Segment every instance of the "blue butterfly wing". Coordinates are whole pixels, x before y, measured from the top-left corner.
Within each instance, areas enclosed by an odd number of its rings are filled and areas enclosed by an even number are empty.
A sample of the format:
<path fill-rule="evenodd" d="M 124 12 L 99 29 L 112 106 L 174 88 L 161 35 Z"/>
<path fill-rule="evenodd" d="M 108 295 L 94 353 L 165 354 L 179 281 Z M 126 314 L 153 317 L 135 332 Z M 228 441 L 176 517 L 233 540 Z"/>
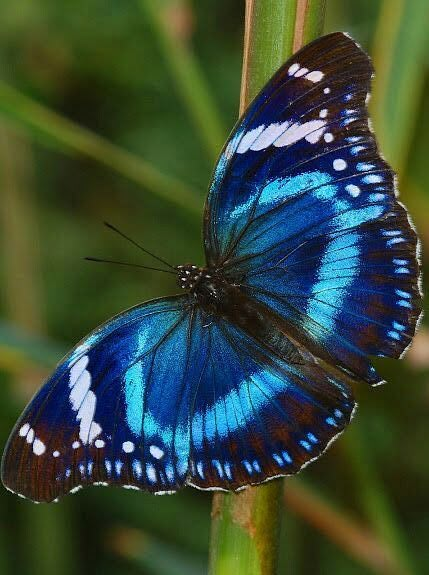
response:
<path fill-rule="evenodd" d="M 110 320 L 86 338 L 60 364 L 52 376 L 31 401 L 13 430 L 2 461 L 2 482 L 12 491 L 36 501 L 51 501 L 82 486 L 99 483 L 145 489 L 151 492 L 175 491 L 183 485 L 187 476 L 190 445 L 191 402 L 204 358 L 204 340 L 200 344 L 199 328 L 194 319 L 194 312 L 187 296 L 155 300 L 136 307 Z"/>
<path fill-rule="evenodd" d="M 381 379 L 369 361 L 368 355 L 398 357 L 410 343 L 421 311 L 421 297 L 418 283 L 417 238 L 404 208 L 396 199 L 394 173 L 378 153 L 374 137 L 369 128 L 366 104 L 373 70 L 367 56 L 347 35 L 336 33 L 321 38 L 302 49 L 278 71 L 251 105 L 231 136 L 219 160 L 208 196 L 205 215 L 205 244 L 207 259 L 212 266 L 221 268 L 230 281 L 240 285 L 247 294 L 269 306 L 284 318 L 286 328 L 317 356 L 330 357 L 332 362 L 371 384 L 381 383 Z"/>
<path fill-rule="evenodd" d="M 318 457 L 351 420 L 355 405 L 350 388 L 340 379 L 324 370 L 309 353 L 301 349 L 302 362 L 292 364 L 267 350 L 230 323 L 218 318 L 206 329 L 207 345 L 207 357 L 196 394 L 191 429 L 191 459 L 189 483 L 201 489 L 215 489 L 236 490 L 250 484 L 257 484 L 272 478 L 296 473 L 307 463 Z"/>
<path fill-rule="evenodd" d="M 198 308 L 189 296 L 153 300 L 121 314 L 89 335 L 61 362 L 52 376 L 31 401 L 12 432 L 2 460 L 2 481 L 9 490 L 35 501 L 51 501 L 88 485 L 116 485 L 158 493 L 173 492 L 187 483 L 205 489 L 234 489 L 297 471 L 307 462 L 318 456 L 349 421 L 355 405 L 348 385 L 327 374 L 307 351 L 301 349 L 302 364 L 292 365 L 269 352 L 233 325 Z"/>

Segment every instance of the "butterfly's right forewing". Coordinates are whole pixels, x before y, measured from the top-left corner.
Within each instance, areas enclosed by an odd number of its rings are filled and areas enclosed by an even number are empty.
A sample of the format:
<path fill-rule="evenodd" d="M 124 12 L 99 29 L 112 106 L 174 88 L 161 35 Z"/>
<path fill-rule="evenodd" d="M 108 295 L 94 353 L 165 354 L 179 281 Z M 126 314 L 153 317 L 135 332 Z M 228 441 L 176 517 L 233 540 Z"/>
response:
<path fill-rule="evenodd" d="M 281 67 L 256 98 L 237 126 L 223 152 L 215 172 L 206 207 L 205 243 L 208 262 L 220 268 L 229 281 L 240 284 L 246 295 L 268 306 L 284 319 L 286 329 L 317 356 L 331 354 L 333 364 L 344 367 L 358 378 L 371 384 L 378 384 L 383 380 L 371 364 L 370 355 L 399 357 L 408 346 L 414 334 L 422 306 L 419 282 L 418 240 L 405 209 L 397 200 L 393 170 L 379 154 L 374 136 L 369 126 L 367 103 L 372 73 L 370 60 L 363 50 L 345 34 L 336 33 L 321 38 L 306 46 Z"/>

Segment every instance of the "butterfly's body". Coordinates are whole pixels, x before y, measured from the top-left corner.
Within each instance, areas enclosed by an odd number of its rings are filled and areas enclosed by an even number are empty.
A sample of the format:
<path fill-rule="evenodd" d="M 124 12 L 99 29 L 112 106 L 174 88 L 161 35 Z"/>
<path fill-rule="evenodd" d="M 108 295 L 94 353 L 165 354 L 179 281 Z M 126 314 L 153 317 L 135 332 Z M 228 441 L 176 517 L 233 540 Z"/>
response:
<path fill-rule="evenodd" d="M 383 381 L 372 364 L 371 356 L 399 358 L 411 342 L 421 313 L 420 271 L 417 237 L 404 207 L 397 201 L 393 171 L 380 155 L 368 124 L 367 99 L 373 70 L 368 57 L 346 34 L 334 33 L 309 44 L 282 66 L 259 94 L 234 129 L 218 161 L 208 195 L 204 217 L 205 268 L 187 264 L 176 268 L 181 295 L 146 302 L 109 320 L 84 339 L 60 364 L 20 417 L 10 437 L 2 462 L 2 481 L 9 489 L 35 501 L 51 501 L 86 484 L 118 485 L 155 492 L 173 492 L 188 484 L 203 489 L 235 490 L 294 473 L 319 457 L 350 421 L 356 408 L 351 383 L 377 385 Z"/>

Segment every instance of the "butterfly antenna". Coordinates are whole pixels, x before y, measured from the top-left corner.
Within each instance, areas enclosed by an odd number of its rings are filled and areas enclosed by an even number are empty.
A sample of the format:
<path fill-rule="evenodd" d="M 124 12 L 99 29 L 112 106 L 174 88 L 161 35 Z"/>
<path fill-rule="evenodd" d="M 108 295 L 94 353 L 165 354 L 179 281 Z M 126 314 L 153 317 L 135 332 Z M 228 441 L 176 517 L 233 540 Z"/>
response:
<path fill-rule="evenodd" d="M 104 222 L 105 226 L 119 235 L 131 243 L 139 249 L 148 255 L 170 268 L 175 270 L 174 266 L 173 266 L 160 257 L 151 252 L 139 244 L 134 240 L 125 234 L 117 228 L 108 222 Z"/>
<path fill-rule="evenodd" d="M 84 260 L 99 263 L 106 263 L 119 265 L 138 268 L 155 271 L 176 275 L 176 272 L 168 270 L 137 264 L 113 260 L 103 259 L 92 257 L 85 257 Z"/>

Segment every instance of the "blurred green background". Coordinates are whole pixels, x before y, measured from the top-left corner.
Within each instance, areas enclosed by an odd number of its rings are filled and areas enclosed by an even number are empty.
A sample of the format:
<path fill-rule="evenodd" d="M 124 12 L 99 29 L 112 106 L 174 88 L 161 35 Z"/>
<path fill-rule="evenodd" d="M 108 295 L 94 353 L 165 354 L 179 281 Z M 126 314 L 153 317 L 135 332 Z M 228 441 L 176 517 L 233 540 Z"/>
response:
<path fill-rule="evenodd" d="M 2 0 L 0 14 L 0 279 L 0 374 L 2 390 L 0 405 L 0 443 L 2 447 L 21 409 L 63 352 L 100 322 L 138 302 L 177 291 L 173 280 L 152 272 L 86 263 L 82 258 L 91 255 L 144 263 L 138 252 L 100 225 L 107 219 L 173 263 L 202 262 L 201 211 L 215 157 L 237 116 L 241 69 L 244 2 L 165 0 Z M 429 332 L 424 325 L 404 362 L 380 361 L 378 367 L 390 384 L 376 390 L 358 389 L 360 411 L 352 427 L 330 452 L 296 479 L 286 481 L 279 574 L 413 574 L 429 572 Z M 155 497 L 123 490 L 91 488 L 52 506 L 35 506 L 0 489 L 0 574 L 105 574 L 196 575 L 206 572 L 211 496 L 189 489 L 173 496 Z M 428 132 L 429 127 L 428 8 L 426 0 L 327 0 L 326 31 L 347 30 L 373 55 L 377 70 L 372 105 L 375 127 L 385 155 L 398 172 L 402 196 L 421 234 L 425 266 L 429 245 Z"/>

